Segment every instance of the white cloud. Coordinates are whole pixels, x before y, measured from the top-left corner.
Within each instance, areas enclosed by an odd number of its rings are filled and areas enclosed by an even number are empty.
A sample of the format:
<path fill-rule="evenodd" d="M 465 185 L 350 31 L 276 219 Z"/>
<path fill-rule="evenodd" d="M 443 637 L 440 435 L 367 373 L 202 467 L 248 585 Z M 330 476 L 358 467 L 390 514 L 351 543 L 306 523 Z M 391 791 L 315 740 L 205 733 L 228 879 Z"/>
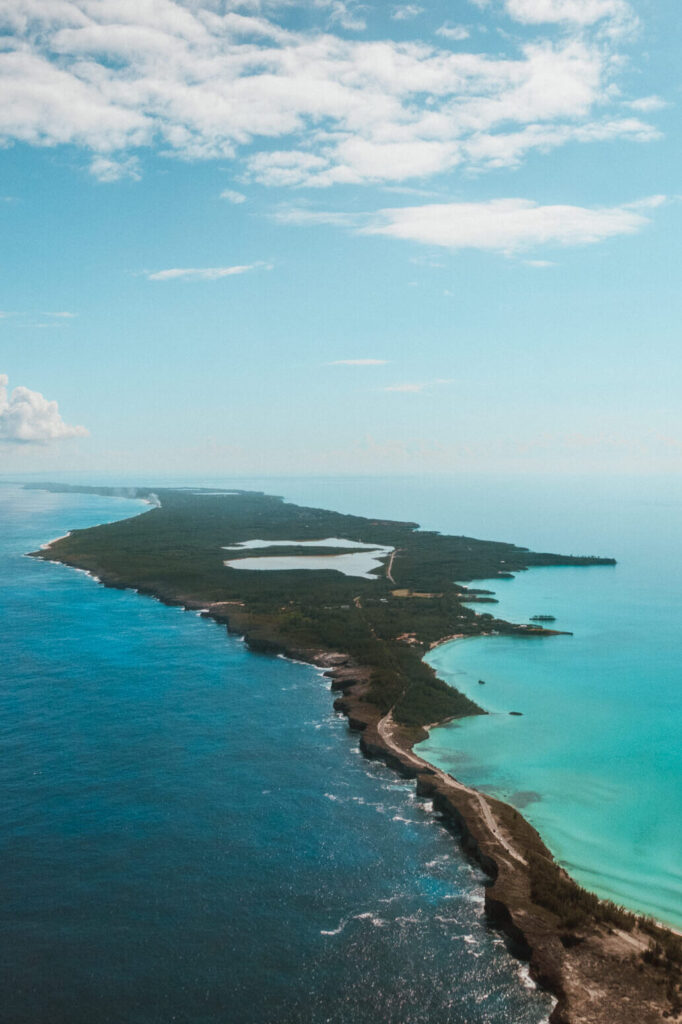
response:
<path fill-rule="evenodd" d="M 557 264 L 553 261 L 539 259 L 535 260 L 532 259 L 524 261 L 526 265 L 535 268 L 543 269 L 553 267 Z"/>
<path fill-rule="evenodd" d="M 633 29 L 638 22 L 631 6 L 624 0 L 505 0 L 505 6 L 509 15 L 518 21 L 528 24 L 557 23 L 572 24 L 582 26 L 592 26 L 599 22 L 607 21 L 613 29 L 620 31 Z"/>
<path fill-rule="evenodd" d="M 110 183 L 128 178 L 134 180 L 140 180 L 139 160 L 135 157 L 115 159 L 101 155 L 92 158 L 89 169 L 92 175 L 103 183 Z"/>
<path fill-rule="evenodd" d="M 494 251 L 508 255 L 544 245 L 569 246 L 592 244 L 617 236 L 637 233 L 651 222 L 645 212 L 662 204 L 664 197 L 654 196 L 637 202 L 620 206 L 591 208 L 565 205 L 541 205 L 529 200 L 516 198 L 498 199 L 485 202 L 436 204 L 388 209 L 379 212 L 374 222 L 361 229 L 361 233 L 386 236 L 455 249 L 470 248 Z"/>
<path fill-rule="evenodd" d="M 424 12 L 424 8 L 416 4 L 410 3 L 397 6 L 392 10 L 391 17 L 395 20 L 401 21 L 404 20 L 409 20 Z"/>
<path fill-rule="evenodd" d="M 421 393 L 429 389 L 434 386 L 440 386 L 454 383 L 454 378 L 437 378 L 429 382 L 410 383 L 394 384 L 380 389 L 387 392 L 404 393 Z"/>
<path fill-rule="evenodd" d="M 225 267 L 195 268 L 173 268 L 147 273 L 148 280 L 157 281 L 162 281 L 180 279 L 215 280 L 231 276 L 243 274 L 256 269 L 272 269 L 271 265 L 261 262 L 248 265 L 237 265 Z"/>
<path fill-rule="evenodd" d="M 361 226 L 366 218 L 361 214 L 339 212 L 309 209 L 305 207 L 285 206 L 274 212 L 273 217 L 278 223 L 294 225 L 329 225 L 345 227 Z"/>
<path fill-rule="evenodd" d="M 388 386 L 382 389 L 383 391 L 390 392 L 413 393 L 419 393 L 425 390 L 426 385 L 423 383 L 406 383 L 402 384 Z"/>
<path fill-rule="evenodd" d="M 351 359 L 335 360 L 328 364 L 335 366 L 341 365 L 352 366 L 370 366 L 387 365 L 388 360 L 368 358 L 359 358 L 357 359 Z"/>
<path fill-rule="evenodd" d="M 59 412 L 57 402 L 48 400 L 41 394 L 24 387 L 17 387 L 8 394 L 8 376 L 0 373 L 0 441 L 18 443 L 43 443 L 55 440 L 88 435 L 88 431 L 83 426 L 71 426 L 65 423 Z"/>
<path fill-rule="evenodd" d="M 363 31 L 366 27 L 366 22 L 360 13 L 360 5 L 344 0 L 315 0 L 315 6 L 329 9 L 329 21 L 337 24 L 341 27 L 349 31 Z"/>
<path fill-rule="evenodd" d="M 486 134 L 471 138 L 466 145 L 468 159 L 479 166 L 489 168 L 518 166 L 530 150 L 545 152 L 571 141 L 590 142 L 626 139 L 644 143 L 661 137 L 660 133 L 651 126 L 636 118 L 618 118 L 589 124 L 530 125 L 517 132 Z"/>
<path fill-rule="evenodd" d="M 61 327 L 65 326 L 64 321 L 75 318 L 79 315 L 73 312 L 65 311 L 54 311 L 26 312 L 20 311 L 4 312 L 0 311 L 0 319 L 4 319 L 10 317 L 19 318 L 15 326 L 24 327 Z M 27 317 L 38 317 L 38 316 L 54 318 L 51 322 L 38 324 L 25 322 Z"/>
<path fill-rule="evenodd" d="M 630 101 L 626 104 L 632 109 L 641 113 L 648 113 L 658 111 L 668 106 L 667 102 L 660 97 L 655 95 L 651 95 Z"/>
<path fill-rule="evenodd" d="M 246 200 L 246 195 L 238 191 L 230 189 L 225 189 L 220 194 L 220 198 L 225 199 L 233 204 L 243 204 Z"/>
<path fill-rule="evenodd" d="M 650 139 L 656 135 L 650 125 L 609 114 L 618 100 L 613 84 L 622 67 L 615 40 L 602 37 L 601 26 L 623 24 L 630 7 L 622 0 L 501 0 L 512 17 L 529 24 L 554 23 L 582 30 L 550 40 L 537 39 L 498 56 L 439 48 L 420 42 L 344 38 L 324 27 L 330 23 L 357 31 L 364 23 L 363 6 L 340 0 L 311 0 L 307 13 L 322 22 L 303 31 L 287 30 L 267 15 L 273 5 L 256 2 L 217 4 L 210 0 L 106 0 L 0 0 L 0 89 L 0 145 L 15 141 L 40 146 L 75 145 L 88 153 L 92 173 L 105 183 L 140 176 L 139 159 L 146 148 L 187 160 L 244 158 L 248 177 L 265 185 L 325 187 L 337 183 L 400 182 L 458 168 L 513 166 L 532 149 L 611 138 Z"/>
<path fill-rule="evenodd" d="M 442 37 L 455 41 L 463 41 L 469 38 L 471 32 L 464 26 L 460 25 L 456 25 L 446 22 L 436 30 L 436 34 Z"/>

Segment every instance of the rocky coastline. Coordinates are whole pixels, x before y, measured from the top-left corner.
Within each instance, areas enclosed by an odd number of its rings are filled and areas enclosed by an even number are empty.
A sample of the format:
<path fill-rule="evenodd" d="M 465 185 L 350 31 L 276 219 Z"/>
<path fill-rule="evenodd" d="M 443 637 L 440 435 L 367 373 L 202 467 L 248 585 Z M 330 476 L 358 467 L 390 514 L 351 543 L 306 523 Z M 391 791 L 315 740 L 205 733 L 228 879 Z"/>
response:
<path fill-rule="evenodd" d="M 666 963 L 651 962 L 650 950 L 671 932 L 653 923 L 625 929 L 597 923 L 567 932 L 553 914 L 533 900 L 531 861 L 541 858 L 571 885 L 576 885 L 556 863 L 534 828 L 512 807 L 464 785 L 416 755 L 411 748 L 427 735 L 426 730 L 402 728 L 365 699 L 371 671 L 340 651 L 283 647 L 276 639 L 265 643 L 261 634 L 253 646 L 248 631 L 248 616 L 242 608 L 222 602 L 211 604 L 187 597 L 139 591 L 168 605 L 181 607 L 222 624 L 232 634 L 238 635 L 259 654 L 278 655 L 322 669 L 330 684 L 335 709 L 346 716 L 350 730 L 359 733 L 359 747 L 367 759 L 379 759 L 403 777 L 414 780 L 418 794 L 432 801 L 434 811 L 451 830 L 467 856 L 477 863 L 490 879 L 485 888 L 485 913 L 490 926 L 505 934 L 511 954 L 528 963 L 532 979 L 557 999 L 549 1024 L 613 1024 L 614 1007 L 618 1007 L 618 1024 L 657 1024 L 682 1017 Z M 93 576 L 95 582 L 118 589 L 127 589 L 124 581 L 105 573 Z M 49 559 L 49 548 L 40 555 Z"/>
<path fill-rule="evenodd" d="M 264 621 L 241 600 L 214 600 L 198 587 L 190 592 L 169 584 L 140 583 L 103 566 L 99 560 L 70 553 L 61 537 L 33 555 L 87 571 L 98 583 L 119 589 L 134 589 L 139 593 L 211 618 L 242 638 L 254 652 L 282 656 L 318 667 L 329 679 L 336 709 L 347 717 L 350 729 L 359 733 L 360 748 L 367 758 L 380 759 L 405 778 L 414 779 L 419 794 L 431 800 L 435 811 L 453 831 L 468 856 L 478 863 L 489 879 L 485 889 L 485 911 L 490 925 L 504 933 L 514 954 L 527 962 L 534 981 L 557 998 L 550 1024 L 612 1024 L 614 1016 L 620 1024 L 656 1024 L 682 1016 L 682 942 L 676 934 L 648 919 L 641 919 L 582 890 L 555 862 L 537 832 L 516 809 L 464 785 L 413 753 L 414 744 L 426 737 L 429 726 L 410 726 L 393 720 L 392 710 L 372 702 L 373 667 L 336 646 L 302 646 L 283 639 L 275 618 Z M 430 645 L 446 642 L 460 634 L 447 633 Z M 557 631 L 537 627 L 533 630 L 546 635 Z"/>
<path fill-rule="evenodd" d="M 619 1024 L 656 1024 L 682 1018 L 681 1009 L 667 962 L 656 962 L 650 951 L 673 933 L 652 921 L 638 923 L 633 914 L 627 928 L 595 921 L 574 930 L 566 930 L 556 916 L 533 899 L 533 865 L 541 858 L 569 886 L 578 887 L 556 863 L 536 830 L 513 807 L 463 785 L 415 754 L 412 746 L 427 736 L 426 730 L 403 729 L 365 699 L 371 671 L 340 651 L 281 648 L 276 642 L 264 652 L 260 637 L 256 650 L 319 667 L 329 679 L 335 709 L 346 716 L 350 730 L 359 733 L 359 747 L 366 758 L 380 760 L 403 777 L 415 780 L 417 794 L 432 801 L 434 812 L 449 826 L 466 855 L 479 865 L 490 880 L 485 887 L 485 913 L 490 926 L 504 933 L 511 953 L 528 964 L 532 979 L 557 999 L 549 1024 L 613 1024 L 615 1007 Z M 223 624 L 249 644 L 248 626 L 239 608 L 208 607 L 201 614 Z M 178 602 L 193 610 L 196 602 Z"/>
<path fill-rule="evenodd" d="M 399 728 L 363 699 L 363 669 L 346 663 L 328 668 L 332 690 L 343 692 L 334 702 L 335 708 L 347 716 L 350 729 L 360 733 L 359 745 L 366 758 L 378 758 L 405 777 L 415 780 L 418 795 L 431 799 L 434 811 L 451 825 L 463 849 L 491 879 L 485 889 L 485 913 L 490 924 L 504 933 L 513 954 L 528 962 L 532 978 L 558 1000 L 550 1018 L 551 1024 L 612 1024 L 616 1007 L 618 1024 L 649 1024 L 679 1018 L 679 1005 L 665 965 L 650 963 L 649 948 L 669 931 L 648 921 L 645 929 L 635 922 L 630 929 L 595 922 L 570 932 L 562 928 L 555 915 L 534 901 L 532 891 L 533 862 L 542 857 L 570 885 L 576 884 L 558 867 L 536 830 L 512 807 L 461 784 L 412 752 L 414 743 L 425 737 Z M 328 664 L 329 655 L 322 651 L 311 655 L 298 651 L 297 657 L 322 667 Z"/>

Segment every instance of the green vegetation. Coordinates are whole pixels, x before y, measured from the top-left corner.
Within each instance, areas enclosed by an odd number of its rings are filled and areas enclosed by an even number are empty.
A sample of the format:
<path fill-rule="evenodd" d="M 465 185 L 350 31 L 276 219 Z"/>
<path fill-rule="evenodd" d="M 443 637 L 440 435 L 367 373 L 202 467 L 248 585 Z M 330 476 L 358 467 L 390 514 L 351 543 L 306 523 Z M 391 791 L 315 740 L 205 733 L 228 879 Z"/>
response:
<path fill-rule="evenodd" d="M 355 663 L 371 668 L 371 679 L 364 698 L 406 726 L 419 726 L 447 718 L 482 713 L 476 704 L 438 679 L 422 659 L 431 644 L 453 634 L 470 636 L 493 631 L 530 636 L 547 632 L 540 627 L 511 625 L 488 614 L 479 616 L 461 603 L 471 595 L 459 581 L 495 577 L 532 566 L 614 564 L 612 559 L 537 554 L 516 546 L 418 530 L 417 524 L 358 517 L 286 503 L 281 498 L 257 492 L 226 492 L 157 488 L 127 489 L 32 485 L 56 491 L 82 491 L 159 500 L 160 505 L 137 517 L 73 533 L 37 555 L 91 571 L 109 585 L 134 588 L 170 603 L 225 604 L 211 613 L 245 634 L 254 650 L 286 651 L 303 657 L 322 650 L 347 653 Z M 332 536 L 396 549 L 388 576 L 388 558 L 372 580 L 346 576 L 331 570 L 250 571 L 227 568 L 223 561 L 272 555 L 272 548 L 227 551 L 223 548 L 253 539 L 299 541 L 324 539 Z M 312 553 L 294 545 L 275 549 L 278 555 Z M 316 549 L 315 554 L 332 553 L 330 549 Z"/>
<path fill-rule="evenodd" d="M 569 946 L 581 941 L 580 932 L 589 931 L 594 923 L 611 930 L 616 928 L 629 932 L 636 928 L 650 936 L 649 947 L 641 955 L 642 961 L 662 970 L 668 979 L 666 992 L 674 1014 L 682 1012 L 682 937 L 664 928 L 651 918 L 642 918 L 623 907 L 605 899 L 601 899 L 577 884 L 560 868 L 552 858 L 536 851 L 528 851 L 528 856 L 532 901 L 557 915 L 564 945 Z"/>
<path fill-rule="evenodd" d="M 532 886 L 531 896 L 534 901 L 557 915 L 561 928 L 571 931 L 585 927 L 594 921 L 609 927 L 618 927 L 630 932 L 637 922 L 636 915 L 611 901 L 602 899 L 581 887 L 562 871 L 552 859 L 534 852 L 530 858 L 530 875 Z"/>

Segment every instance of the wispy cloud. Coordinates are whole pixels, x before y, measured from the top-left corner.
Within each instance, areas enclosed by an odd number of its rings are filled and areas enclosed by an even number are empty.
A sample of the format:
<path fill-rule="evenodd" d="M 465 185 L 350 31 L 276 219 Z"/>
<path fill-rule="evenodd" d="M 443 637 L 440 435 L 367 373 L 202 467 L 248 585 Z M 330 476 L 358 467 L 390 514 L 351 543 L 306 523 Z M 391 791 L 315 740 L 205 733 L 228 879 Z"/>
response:
<path fill-rule="evenodd" d="M 236 275 L 240 275 L 258 269 L 272 270 L 272 265 L 261 262 L 248 265 L 238 265 L 223 267 L 197 268 L 172 268 L 146 273 L 148 280 L 155 281 L 162 281 L 183 279 L 206 280 L 215 280 Z"/>
<path fill-rule="evenodd" d="M 454 378 L 436 378 L 431 381 L 403 383 L 386 386 L 380 390 L 388 392 L 407 393 L 421 393 L 428 390 L 434 386 L 443 385 L 454 383 Z"/>
<path fill-rule="evenodd" d="M 0 311 L 0 319 L 14 318 L 18 327 L 65 327 L 65 321 L 76 318 L 78 314 L 73 312 L 65 311 Z M 43 323 L 28 322 L 27 318 L 34 318 L 37 317 L 49 317 L 50 321 Z"/>
<path fill-rule="evenodd" d="M 241 204 L 245 202 L 247 197 L 241 192 L 231 189 L 225 189 L 220 194 L 220 198 L 224 199 L 233 204 Z"/>
<path fill-rule="evenodd" d="M 387 365 L 388 360 L 369 358 L 357 358 L 355 359 L 345 359 L 332 361 L 327 365 L 338 366 L 342 365 L 349 366 L 372 366 Z"/>
<path fill-rule="evenodd" d="M 285 223 L 302 225 L 329 224 L 350 229 L 359 234 L 388 236 L 428 245 L 454 249 L 477 249 L 498 252 L 508 256 L 543 246 L 565 247 L 595 244 L 617 236 L 635 234 L 650 225 L 652 212 L 667 201 L 665 196 L 656 195 L 613 207 L 585 207 L 565 204 L 545 205 L 524 198 L 505 198 L 474 202 L 428 203 L 417 206 L 386 208 L 373 213 L 353 214 L 290 208 L 275 217 Z M 413 262 L 436 267 L 443 264 L 432 255 L 413 258 Z M 552 265 L 548 259 L 527 259 L 529 265 L 539 267 Z"/>
<path fill-rule="evenodd" d="M 103 183 L 115 182 L 125 179 L 139 180 L 141 176 L 138 159 L 134 156 L 116 159 L 103 155 L 96 155 L 90 163 L 90 171 L 93 176 Z"/>
<path fill-rule="evenodd" d="M 48 400 L 40 393 L 21 386 L 15 388 L 9 394 L 7 374 L 0 374 L 0 442 L 17 443 L 40 443 L 89 435 L 85 427 L 66 424 L 59 412 L 57 402 Z"/>
<path fill-rule="evenodd" d="M 493 251 L 509 255 L 543 245 L 570 246 L 594 244 L 616 236 L 635 234 L 651 223 L 647 214 L 665 201 L 665 197 L 653 196 L 642 200 L 621 206 L 592 208 L 566 205 L 542 205 L 529 200 L 516 198 L 492 200 L 485 202 L 437 204 L 388 209 L 379 212 L 374 222 L 361 229 L 362 234 L 386 236 L 454 249 L 468 248 Z"/>
<path fill-rule="evenodd" d="M 273 217 L 278 223 L 296 225 L 329 225 L 345 227 L 361 226 L 366 216 L 361 214 L 310 209 L 306 207 L 285 206 L 274 212 Z"/>
<path fill-rule="evenodd" d="M 413 3 L 406 3 L 395 7 L 391 14 L 392 19 L 399 21 L 408 20 L 415 18 L 424 11 L 423 7 Z"/>
<path fill-rule="evenodd" d="M 349 31 L 363 31 L 366 27 L 366 22 L 361 13 L 362 5 L 355 3 L 351 0 L 314 0 L 316 6 L 329 9 L 329 19 L 332 24 L 336 24 Z"/>
<path fill-rule="evenodd" d="M 656 95 L 651 95 L 626 102 L 627 106 L 636 111 L 642 113 L 651 113 L 666 108 L 668 105 L 664 99 Z"/>
<path fill-rule="evenodd" d="M 461 25 L 456 25 L 446 22 L 436 30 L 436 34 L 442 37 L 455 41 L 463 41 L 469 38 L 470 34 L 469 29 Z"/>

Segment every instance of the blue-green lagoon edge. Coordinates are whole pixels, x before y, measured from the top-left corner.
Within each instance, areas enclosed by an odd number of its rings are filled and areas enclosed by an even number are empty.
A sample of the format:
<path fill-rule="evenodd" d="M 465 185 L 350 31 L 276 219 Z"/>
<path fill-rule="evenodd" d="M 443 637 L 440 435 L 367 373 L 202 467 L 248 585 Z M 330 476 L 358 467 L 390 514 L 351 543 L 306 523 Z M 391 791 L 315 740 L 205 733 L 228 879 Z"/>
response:
<path fill-rule="evenodd" d="M 499 636 L 453 641 L 433 650 L 426 658 L 439 676 L 482 704 L 490 714 L 437 727 L 417 749 L 419 754 L 464 782 L 516 806 L 537 829 L 557 859 L 578 882 L 598 895 L 682 929 L 682 670 L 682 636 L 678 627 L 682 587 L 668 564 L 655 574 L 637 558 L 625 558 L 615 567 L 578 572 L 570 568 L 536 568 L 512 580 L 483 581 L 480 586 L 494 590 L 499 601 L 494 614 L 520 623 L 541 614 L 556 616 L 556 628 L 570 630 L 574 635 L 527 639 Z"/>

